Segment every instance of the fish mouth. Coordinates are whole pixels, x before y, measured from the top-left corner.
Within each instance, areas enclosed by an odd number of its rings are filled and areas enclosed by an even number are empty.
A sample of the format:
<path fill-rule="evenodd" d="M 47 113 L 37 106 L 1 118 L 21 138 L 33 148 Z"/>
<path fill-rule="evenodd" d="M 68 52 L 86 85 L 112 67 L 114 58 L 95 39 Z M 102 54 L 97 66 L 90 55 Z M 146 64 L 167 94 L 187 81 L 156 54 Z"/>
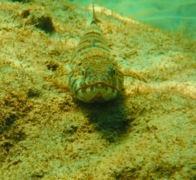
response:
<path fill-rule="evenodd" d="M 116 87 L 110 84 L 103 82 L 97 82 L 95 83 L 83 86 L 77 89 L 76 92 L 80 91 L 78 90 L 83 90 L 89 88 L 101 85 L 100 88 L 101 86 L 108 87 L 117 91 L 119 91 Z"/>
<path fill-rule="evenodd" d="M 114 99 L 119 94 L 119 90 L 114 86 L 110 84 L 103 82 L 95 82 L 97 83 L 87 84 L 89 85 L 84 85 L 78 88 L 75 92 L 76 97 L 80 100 L 87 103 L 100 102 L 105 102 Z"/>

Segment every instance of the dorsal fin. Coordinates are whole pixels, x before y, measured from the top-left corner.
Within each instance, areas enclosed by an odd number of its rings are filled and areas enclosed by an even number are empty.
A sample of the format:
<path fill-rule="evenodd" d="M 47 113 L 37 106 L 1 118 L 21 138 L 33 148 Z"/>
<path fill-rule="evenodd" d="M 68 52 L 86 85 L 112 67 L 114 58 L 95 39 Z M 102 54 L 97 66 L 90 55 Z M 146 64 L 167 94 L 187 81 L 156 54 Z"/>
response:
<path fill-rule="evenodd" d="M 92 19 L 91 24 L 95 23 L 96 24 L 101 21 L 96 17 L 96 16 L 94 8 L 94 3 L 93 5 L 93 21 Z"/>

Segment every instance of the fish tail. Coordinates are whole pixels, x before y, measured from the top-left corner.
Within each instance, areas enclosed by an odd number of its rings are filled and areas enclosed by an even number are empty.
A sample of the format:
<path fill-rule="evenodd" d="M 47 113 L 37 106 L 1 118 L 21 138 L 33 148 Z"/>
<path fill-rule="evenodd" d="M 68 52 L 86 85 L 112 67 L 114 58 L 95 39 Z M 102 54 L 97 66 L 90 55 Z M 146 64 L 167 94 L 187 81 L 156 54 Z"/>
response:
<path fill-rule="evenodd" d="M 101 21 L 97 18 L 94 7 L 94 2 L 92 6 L 93 6 L 93 21 L 92 19 L 91 24 L 95 23 L 96 24 L 100 22 Z"/>

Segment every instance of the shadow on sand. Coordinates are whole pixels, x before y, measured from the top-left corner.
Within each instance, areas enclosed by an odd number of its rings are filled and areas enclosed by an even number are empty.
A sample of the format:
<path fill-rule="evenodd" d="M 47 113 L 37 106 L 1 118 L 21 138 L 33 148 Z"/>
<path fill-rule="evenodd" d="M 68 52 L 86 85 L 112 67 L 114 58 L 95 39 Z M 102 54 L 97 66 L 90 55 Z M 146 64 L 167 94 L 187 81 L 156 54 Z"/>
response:
<path fill-rule="evenodd" d="M 130 123 L 132 122 L 134 118 L 127 118 L 126 116 L 126 112 L 124 111 L 123 98 L 118 98 L 116 100 L 104 103 L 100 103 L 86 104 L 81 102 L 77 102 L 78 105 L 85 114 L 87 114 L 87 118 L 88 118 L 90 123 L 95 125 L 95 130 L 96 130 L 100 132 L 102 137 L 110 142 L 114 142 L 118 141 L 121 136 L 126 133 Z"/>

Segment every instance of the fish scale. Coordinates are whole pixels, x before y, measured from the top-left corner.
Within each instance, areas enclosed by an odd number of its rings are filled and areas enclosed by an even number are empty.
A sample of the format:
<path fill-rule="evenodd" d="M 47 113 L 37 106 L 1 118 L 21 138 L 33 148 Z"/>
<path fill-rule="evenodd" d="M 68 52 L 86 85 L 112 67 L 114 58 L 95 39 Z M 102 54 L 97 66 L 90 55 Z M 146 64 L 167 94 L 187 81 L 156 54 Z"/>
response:
<path fill-rule="evenodd" d="M 102 32 L 98 25 L 99 20 L 95 17 L 94 5 L 93 7 L 93 19 L 89 27 L 84 35 L 81 39 L 76 49 L 75 54 L 71 62 L 71 71 L 68 78 L 68 83 L 71 90 L 77 99 L 87 103 L 98 102 L 103 102 L 111 100 L 117 97 L 121 91 L 123 86 L 123 74 L 119 69 L 116 63 L 114 58 L 111 54 L 110 49 L 105 40 Z"/>

